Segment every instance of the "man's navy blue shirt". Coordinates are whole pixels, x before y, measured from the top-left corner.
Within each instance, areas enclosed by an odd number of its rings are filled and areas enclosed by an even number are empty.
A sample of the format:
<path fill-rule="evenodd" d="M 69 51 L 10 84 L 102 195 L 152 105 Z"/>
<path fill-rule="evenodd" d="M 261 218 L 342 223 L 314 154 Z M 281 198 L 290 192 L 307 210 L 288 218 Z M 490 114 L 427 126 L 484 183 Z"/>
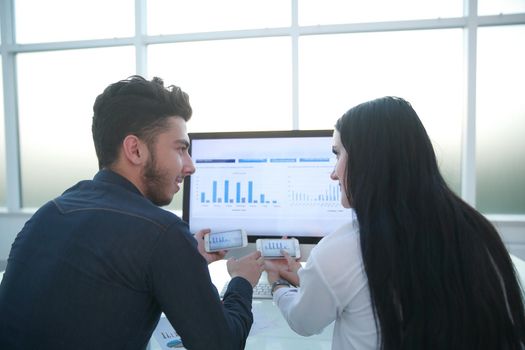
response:
<path fill-rule="evenodd" d="M 0 289 L 0 349 L 144 349 L 163 311 L 188 349 L 242 349 L 253 320 L 251 311 L 252 287 L 248 281 L 239 277 L 233 279 L 222 302 L 211 281 L 206 261 L 197 250 L 197 243 L 189 231 L 187 224 L 174 214 L 158 207 L 142 195 L 132 183 L 114 172 L 102 170 L 91 181 L 82 181 L 39 209 L 26 224 L 13 243 Z"/>

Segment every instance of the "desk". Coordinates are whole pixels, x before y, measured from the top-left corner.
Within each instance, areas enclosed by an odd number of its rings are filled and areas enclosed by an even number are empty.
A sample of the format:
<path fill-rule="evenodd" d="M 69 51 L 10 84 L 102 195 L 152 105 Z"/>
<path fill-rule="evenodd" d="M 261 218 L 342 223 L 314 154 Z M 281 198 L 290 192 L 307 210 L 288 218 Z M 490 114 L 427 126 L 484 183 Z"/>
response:
<path fill-rule="evenodd" d="M 333 330 L 333 324 L 324 329 L 321 334 L 308 337 L 301 336 L 292 331 L 278 309 L 273 303 L 272 299 L 254 299 L 252 305 L 254 316 L 254 324 L 246 343 L 245 350 L 330 350 Z M 222 260 L 213 263 L 209 265 L 210 274 L 213 283 L 220 292 L 224 285 L 230 278 L 227 272 L 226 265 L 226 261 Z M 161 350 L 162 348 L 153 337 L 149 346 L 149 350 Z M 260 279 L 266 279 L 265 272 Z"/>
<path fill-rule="evenodd" d="M 245 350 L 329 350 L 331 347 L 331 339 L 333 328 L 333 324 L 326 328 L 321 334 L 309 337 L 303 337 L 293 332 L 289 327 L 272 300 L 254 300 L 253 305 L 255 320 L 254 326 L 250 335 L 247 340 Z M 209 265 L 212 281 L 219 291 L 229 279 L 226 269 L 226 261 L 219 261 Z M 511 255 L 512 260 L 519 275 L 522 284 L 525 288 L 525 261 Z M 155 339 L 152 338 L 148 348 L 150 350 L 160 350 L 162 349 Z M 1 282 L 4 271 L 0 270 L 0 282 Z M 525 298 L 525 289 L 523 292 Z"/>

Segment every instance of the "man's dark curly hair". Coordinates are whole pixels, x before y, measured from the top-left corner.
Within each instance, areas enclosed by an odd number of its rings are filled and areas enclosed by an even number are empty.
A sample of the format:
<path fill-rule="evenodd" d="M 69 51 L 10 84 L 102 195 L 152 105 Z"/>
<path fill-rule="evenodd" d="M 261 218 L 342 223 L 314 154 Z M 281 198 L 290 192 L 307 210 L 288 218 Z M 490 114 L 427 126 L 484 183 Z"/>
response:
<path fill-rule="evenodd" d="M 168 118 L 175 116 L 180 117 L 187 121 L 191 118 L 192 112 L 188 95 L 178 87 L 173 85 L 165 87 L 162 79 L 154 77 L 150 82 L 137 74 L 124 80 L 119 81 L 110 85 L 97 97 L 93 107 L 94 112 L 92 126 L 93 138 L 100 169 L 111 166 L 117 159 L 120 146 L 127 135 L 135 135 L 150 145 L 154 142 L 156 135 L 165 128 Z"/>

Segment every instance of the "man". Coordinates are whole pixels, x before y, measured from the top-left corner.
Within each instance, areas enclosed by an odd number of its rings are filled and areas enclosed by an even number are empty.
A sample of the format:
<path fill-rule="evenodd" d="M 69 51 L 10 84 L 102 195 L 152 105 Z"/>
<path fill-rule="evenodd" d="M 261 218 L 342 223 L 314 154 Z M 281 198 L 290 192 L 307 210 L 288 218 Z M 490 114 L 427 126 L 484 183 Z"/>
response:
<path fill-rule="evenodd" d="M 187 94 L 174 85 L 166 88 L 159 77 L 149 82 L 138 75 L 108 86 L 95 100 L 92 132 L 100 169 L 93 180 L 80 182 L 40 208 L 26 224 L 13 243 L 0 290 L 0 349 L 144 349 L 163 311 L 188 349 L 242 349 L 253 320 L 251 312 L 252 289 L 259 279 L 263 266 L 263 261 L 258 251 L 239 260 L 229 259 L 227 266 L 232 279 L 222 302 L 210 279 L 207 264 L 222 258 L 226 252 L 209 254 L 204 251 L 203 237 L 207 230 L 199 231 L 194 238 L 190 233 L 187 224 L 174 214 L 158 207 L 170 203 L 185 177 L 196 171 L 188 152 L 189 140 L 185 126 L 192 113 Z"/>

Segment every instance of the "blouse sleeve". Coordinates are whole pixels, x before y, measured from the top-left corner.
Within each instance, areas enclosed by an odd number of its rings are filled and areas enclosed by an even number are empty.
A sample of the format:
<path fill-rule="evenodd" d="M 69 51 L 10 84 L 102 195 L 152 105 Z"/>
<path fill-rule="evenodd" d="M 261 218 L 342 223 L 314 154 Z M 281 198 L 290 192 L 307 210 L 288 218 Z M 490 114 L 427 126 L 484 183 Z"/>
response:
<path fill-rule="evenodd" d="M 290 327 L 297 333 L 304 336 L 308 336 L 321 333 L 325 327 L 332 323 L 336 318 L 339 305 L 336 297 L 323 276 L 314 260 L 309 259 L 305 267 L 300 269 L 298 272 L 301 283 L 301 288 L 281 288 L 276 291 L 273 298 Z"/>

